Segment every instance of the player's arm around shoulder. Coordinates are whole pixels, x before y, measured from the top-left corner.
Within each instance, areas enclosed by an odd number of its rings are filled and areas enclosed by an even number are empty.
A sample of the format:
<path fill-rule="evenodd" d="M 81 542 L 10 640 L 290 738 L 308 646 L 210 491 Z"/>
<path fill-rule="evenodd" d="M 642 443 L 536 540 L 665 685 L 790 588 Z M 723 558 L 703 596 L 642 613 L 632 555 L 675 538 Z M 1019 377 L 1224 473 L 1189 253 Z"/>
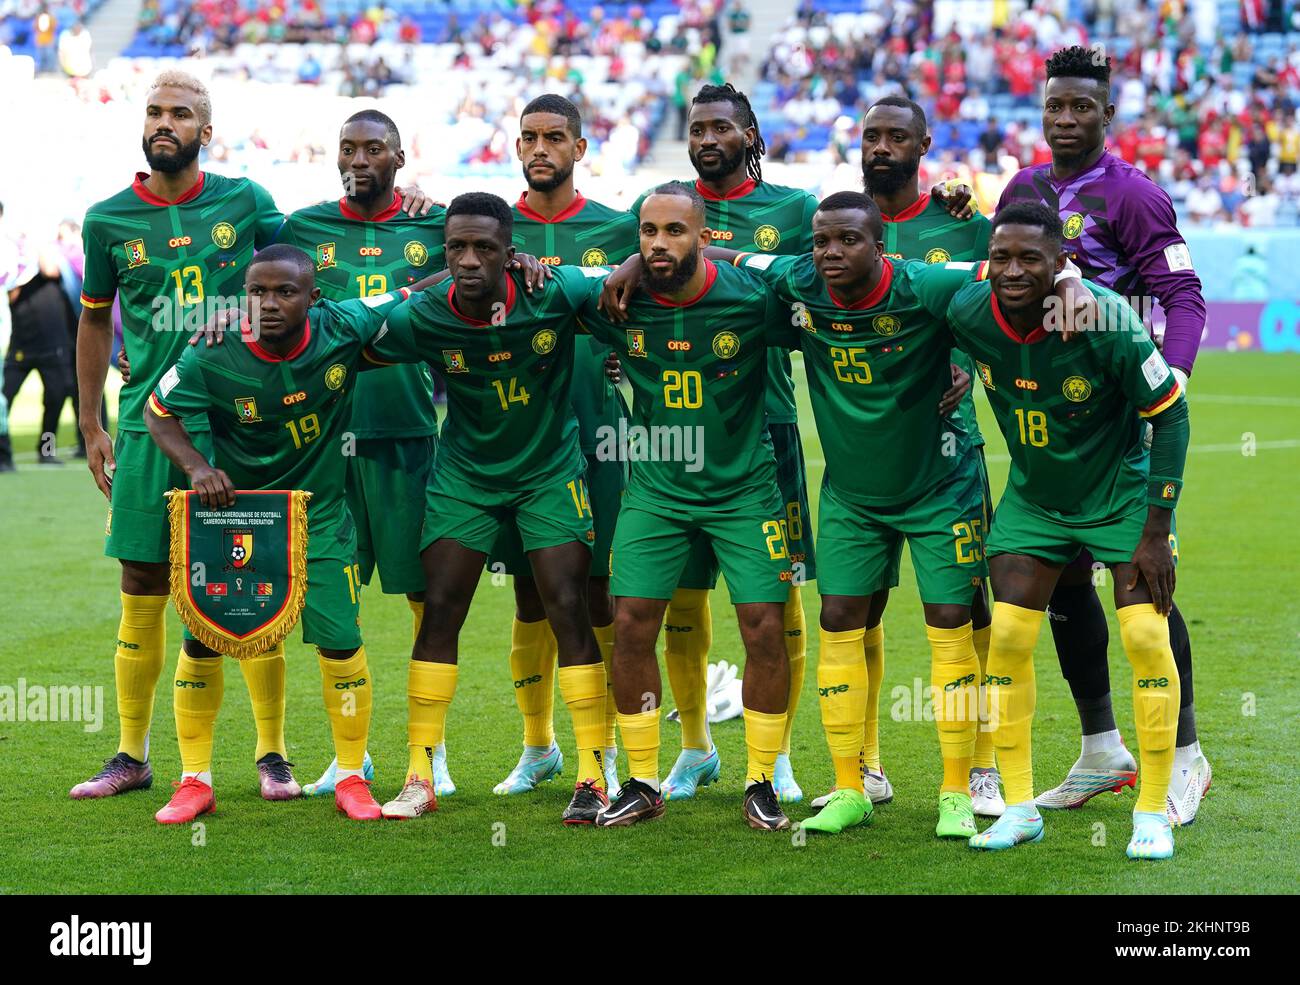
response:
<path fill-rule="evenodd" d="M 911 260 L 894 261 L 895 275 L 902 282 L 906 282 L 919 302 L 935 317 L 943 317 L 955 297 L 970 285 L 987 281 L 988 271 L 987 261 L 949 261 L 941 263 L 927 263 L 922 260 Z"/>
<path fill-rule="evenodd" d="M 287 218 L 276 205 L 272 195 L 261 184 L 246 178 L 251 189 L 254 202 L 254 247 L 260 249 L 277 241 Z"/>

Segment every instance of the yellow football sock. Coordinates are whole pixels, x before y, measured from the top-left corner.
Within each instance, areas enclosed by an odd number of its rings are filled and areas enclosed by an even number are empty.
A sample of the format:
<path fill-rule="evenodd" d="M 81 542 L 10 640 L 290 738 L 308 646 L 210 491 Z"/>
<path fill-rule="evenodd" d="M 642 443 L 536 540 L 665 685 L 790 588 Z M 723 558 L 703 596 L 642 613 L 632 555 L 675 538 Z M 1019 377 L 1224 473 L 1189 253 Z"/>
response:
<path fill-rule="evenodd" d="M 881 769 L 881 762 L 879 738 L 879 698 L 883 682 L 884 650 L 884 630 L 883 622 L 872 628 L 864 630 L 863 645 L 867 678 L 867 688 L 864 726 L 863 759 L 865 766 L 878 773 Z"/>
<path fill-rule="evenodd" d="M 605 704 L 605 749 L 613 749 L 616 745 L 616 733 L 617 711 L 613 692 L 612 657 L 614 642 L 614 627 L 612 623 L 606 626 L 593 626 L 593 630 L 603 662 L 607 688 Z"/>
<path fill-rule="evenodd" d="M 174 681 L 174 711 L 178 741 L 184 773 L 199 773 L 210 771 L 215 723 L 222 701 L 224 687 L 223 658 L 192 658 L 182 650 L 178 660 Z"/>
<path fill-rule="evenodd" d="M 708 590 L 676 589 L 668 605 L 665 616 L 664 657 L 671 689 L 679 713 L 683 749 L 710 750 L 712 742 L 708 726 L 706 698 L 708 665 L 712 624 Z"/>
<path fill-rule="evenodd" d="M 1031 735 L 1036 703 L 1036 685 L 1033 654 L 1045 612 L 1001 602 L 994 602 L 987 673 L 994 682 L 987 687 L 991 723 L 996 726 L 992 736 L 1009 805 L 1021 804 L 1034 800 Z"/>
<path fill-rule="evenodd" d="M 288 756 L 284 733 L 285 711 L 285 685 L 286 665 L 284 644 L 280 642 L 276 647 L 256 656 L 238 662 L 249 692 L 257 732 L 256 761 L 270 753 L 277 753 L 282 757 Z"/>
<path fill-rule="evenodd" d="M 458 665 L 416 660 L 410 660 L 408 666 L 408 775 L 414 775 L 428 782 L 433 783 L 432 761 L 435 747 L 444 740 L 446 716 L 455 691 L 458 673 Z"/>
<path fill-rule="evenodd" d="M 1180 680 L 1170 644 L 1167 618 L 1158 614 L 1151 603 L 1126 606 L 1117 610 L 1122 643 L 1132 667 L 1134 680 L 1133 695 L 1135 722 L 1139 745 L 1139 776 L 1141 780 L 1135 810 L 1163 814 L 1173 762 L 1180 703 Z"/>
<path fill-rule="evenodd" d="M 326 711 L 330 721 L 334 745 L 339 769 L 359 771 L 363 766 L 372 708 L 372 687 L 365 649 L 363 645 L 351 657 L 341 660 L 328 659 L 323 656 L 318 657 L 322 678 L 322 692 Z"/>
<path fill-rule="evenodd" d="M 658 763 L 660 744 L 660 727 L 659 708 L 649 711 L 633 714 L 618 713 L 618 724 L 629 759 L 629 775 L 636 779 L 658 781 Z"/>
<path fill-rule="evenodd" d="M 418 641 L 419 632 L 423 617 L 424 611 L 424 603 L 413 601 L 408 599 L 408 605 L 412 612 L 413 616 L 413 642 Z"/>
<path fill-rule="evenodd" d="M 773 780 L 775 762 L 785 730 L 785 713 L 764 713 L 744 707 L 745 740 L 748 754 L 746 784 Z"/>
<path fill-rule="evenodd" d="M 117 703 L 120 725 L 119 752 L 124 752 L 139 762 L 148 759 L 148 741 L 157 684 L 163 670 L 166 641 L 165 609 L 169 596 L 137 596 L 121 593 L 121 613 L 114 661 Z"/>
<path fill-rule="evenodd" d="M 603 759 L 606 730 L 605 702 L 607 691 L 604 663 L 595 663 L 562 667 L 558 669 L 560 691 L 572 718 L 579 758 L 577 777 L 578 781 L 595 780 L 598 787 L 604 789 Z"/>
<path fill-rule="evenodd" d="M 835 632 L 823 629 L 821 633 L 817 675 L 822 719 L 836 774 L 836 787 L 840 789 L 861 789 L 862 781 L 864 720 L 867 712 L 868 672 L 864 658 L 863 629 Z"/>
<path fill-rule="evenodd" d="M 549 748 L 554 741 L 553 718 L 554 694 L 554 676 L 558 646 L 547 619 L 526 623 L 517 618 L 513 621 L 510 660 L 516 703 L 523 717 L 524 727 L 523 741 L 525 745 Z"/>
<path fill-rule="evenodd" d="M 967 623 L 961 627 L 953 629 L 926 626 L 926 633 L 931 649 L 931 698 L 943 763 L 942 791 L 967 794 L 969 790 L 969 773 L 979 721 L 978 708 L 979 665 L 973 642 L 971 623 Z"/>
<path fill-rule="evenodd" d="M 986 674 L 991 625 L 973 629 L 973 641 L 979 664 L 979 710 L 981 719 L 977 732 L 971 768 L 992 769 L 996 764 L 992 734 L 992 730 L 987 723 L 987 701 L 984 681 Z"/>
<path fill-rule="evenodd" d="M 790 683 L 784 731 L 780 749 L 781 754 L 789 755 L 792 730 L 804 680 L 807 640 L 805 617 L 799 586 L 792 584 L 784 612 L 785 645 L 790 669 Z"/>

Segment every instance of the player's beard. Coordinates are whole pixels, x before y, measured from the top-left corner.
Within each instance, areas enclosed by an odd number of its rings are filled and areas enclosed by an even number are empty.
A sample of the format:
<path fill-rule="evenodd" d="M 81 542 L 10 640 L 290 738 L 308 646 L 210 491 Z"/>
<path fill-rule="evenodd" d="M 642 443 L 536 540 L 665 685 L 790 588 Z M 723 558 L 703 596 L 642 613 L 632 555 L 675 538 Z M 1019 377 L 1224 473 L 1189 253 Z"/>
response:
<path fill-rule="evenodd" d="M 543 193 L 548 193 L 557 189 L 565 183 L 573 173 L 573 166 L 571 163 L 566 169 L 556 165 L 547 177 L 534 177 L 526 164 L 523 169 L 525 179 L 530 189 Z"/>
<path fill-rule="evenodd" d="M 387 175 L 382 175 L 369 182 L 365 189 L 360 188 L 354 181 L 347 180 L 348 176 L 344 178 L 345 193 L 348 199 L 362 206 L 368 206 L 374 202 L 382 199 L 391 200 L 394 192 L 394 183 L 396 171 L 395 168 Z"/>
<path fill-rule="evenodd" d="M 862 167 L 864 186 L 869 195 L 893 195 L 916 181 L 919 170 L 920 157 L 910 161 L 898 162 L 880 162 L 864 160 Z M 878 171 L 872 167 L 877 163 L 887 164 L 888 170 Z"/>
<path fill-rule="evenodd" d="M 142 148 L 148 164 L 151 170 L 164 173 L 177 173 L 184 170 L 198 157 L 202 147 L 201 139 L 197 137 L 189 144 L 182 144 L 178 142 L 175 152 L 170 154 L 157 154 L 152 151 L 148 138 L 142 138 Z"/>
<path fill-rule="evenodd" d="M 743 147 L 731 156 L 718 147 L 720 158 L 717 164 L 702 165 L 695 153 L 688 151 L 688 156 L 699 177 L 704 180 L 720 180 L 728 177 L 736 172 L 746 164 L 747 149 Z"/>
<path fill-rule="evenodd" d="M 670 295 L 681 289 L 694 275 L 698 267 L 700 253 L 694 249 L 683 258 L 676 261 L 676 265 L 670 273 L 662 276 L 654 273 L 646 257 L 642 256 L 644 266 L 643 283 L 648 290 L 658 295 Z"/>

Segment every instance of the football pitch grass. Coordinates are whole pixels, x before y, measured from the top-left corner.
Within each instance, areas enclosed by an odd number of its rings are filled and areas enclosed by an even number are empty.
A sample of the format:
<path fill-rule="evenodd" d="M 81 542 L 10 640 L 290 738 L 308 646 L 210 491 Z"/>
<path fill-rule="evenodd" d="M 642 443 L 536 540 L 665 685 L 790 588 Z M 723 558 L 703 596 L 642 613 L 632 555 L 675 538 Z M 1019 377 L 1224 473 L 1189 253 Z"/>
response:
<path fill-rule="evenodd" d="M 0 684 L 103 686 L 103 727 L 90 734 L 80 722 L 0 722 L 0 893 L 232 893 L 661 892 L 1180 893 L 1295 892 L 1298 874 L 1288 786 L 1296 763 L 1300 575 L 1293 544 L 1300 459 L 1300 356 L 1206 352 L 1199 360 L 1191 395 L 1192 447 L 1178 520 L 1181 551 L 1177 597 L 1189 623 L 1195 656 L 1198 723 L 1215 782 L 1195 825 L 1176 831 L 1177 856 L 1166 863 L 1134 863 L 1124 857 L 1135 796 L 1103 794 L 1078 811 L 1048 813 L 1043 843 L 990 855 L 933 838 L 940 768 L 934 724 L 916 713 L 928 692 L 929 656 L 909 565 L 886 613 L 886 676 L 881 703 L 881 750 L 897 795 L 868 826 L 834 836 L 759 833 L 745 826 L 740 809 L 745 753 L 740 719 L 713 727 L 723 766 L 721 781 L 690 802 L 670 803 L 664 819 L 629 829 L 564 828 L 558 819 L 571 794 L 576 762 L 568 714 L 557 696 L 556 731 L 567 761 L 565 776 L 528 795 L 503 799 L 490 792 L 519 756 L 521 731 L 507 664 L 513 592 L 484 576 L 462 638 L 460 683 L 448 719 L 449 764 L 458 790 L 434 814 L 411 822 L 351 823 L 335 812 L 332 798 L 272 804 L 258 798 L 251 713 L 240 670 L 229 660 L 213 759 L 218 811 L 199 828 L 160 826 L 153 819 L 180 773 L 169 690 L 181 633 L 169 607 L 168 653 L 153 722 L 154 788 L 102 801 L 71 802 L 66 792 L 116 751 L 112 658 L 118 614 L 118 564 L 101 553 L 105 504 L 80 462 L 42 470 L 33 465 L 35 386 L 29 386 L 14 408 L 20 473 L 0 476 L 4 548 L 0 576 Z M 367 592 L 361 616 L 376 691 L 370 745 L 377 766 L 376 797 L 382 802 L 398 792 L 405 763 L 406 668 L 411 617 L 403 599 Z M 1078 722 L 1045 626 L 1037 650 L 1036 788 L 1058 783 L 1078 753 Z M 289 644 L 287 743 L 299 782 L 313 781 L 332 756 L 315 657 L 294 632 Z M 833 777 L 816 701 L 817 598 L 806 588 L 810 654 L 791 754 L 806 800 L 787 809 L 795 822 L 810 815 L 807 801 L 828 789 Z M 1130 673 L 1120 647 L 1109 584 L 1101 592 L 1111 620 L 1110 666 L 1120 730 L 1135 753 Z M 743 662 L 732 610 L 723 587 L 714 597 L 714 659 Z M 1006 448 L 979 397 L 995 497 L 1006 479 Z M 822 470 L 821 452 L 801 388 L 805 448 L 815 507 Z M 664 721 L 661 769 L 666 776 L 679 744 L 679 727 Z"/>

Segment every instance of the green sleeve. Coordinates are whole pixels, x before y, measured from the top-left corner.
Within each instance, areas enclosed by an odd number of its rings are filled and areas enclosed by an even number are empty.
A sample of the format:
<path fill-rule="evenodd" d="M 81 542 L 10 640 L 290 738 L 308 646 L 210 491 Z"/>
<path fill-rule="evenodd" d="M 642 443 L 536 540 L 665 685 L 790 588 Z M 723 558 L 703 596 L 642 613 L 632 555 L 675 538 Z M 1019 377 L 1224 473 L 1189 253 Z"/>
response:
<path fill-rule="evenodd" d="M 554 279 L 562 291 L 570 309 L 575 314 L 580 314 L 593 308 L 600 293 L 603 282 L 610 272 L 607 268 L 565 265 L 552 268 Z"/>
<path fill-rule="evenodd" d="M 1180 392 L 1171 405 L 1149 419 L 1153 429 L 1148 486 L 1148 504 L 1173 510 L 1182 491 L 1184 467 L 1190 436 L 1190 423 L 1188 406 L 1185 398 Z"/>
<path fill-rule="evenodd" d="M 980 259 L 988 259 L 988 246 L 990 237 L 991 223 L 987 218 L 978 214 L 970 220 L 976 223 L 976 231 L 974 240 L 972 244 L 972 253 Z"/>
<path fill-rule="evenodd" d="M 769 291 L 765 325 L 765 342 L 770 347 L 784 349 L 801 349 L 803 309 L 800 303 L 790 304 L 788 300 L 775 291 Z"/>
<path fill-rule="evenodd" d="M 797 252 L 802 253 L 812 252 L 812 219 L 820 204 L 816 196 L 810 193 L 805 199 Z"/>
<path fill-rule="evenodd" d="M 87 216 L 83 232 L 84 272 L 81 300 L 84 307 L 101 308 L 110 306 L 117 291 L 117 273 L 112 261 L 111 250 L 102 243 L 97 235 L 97 224 L 92 217 Z"/>
<path fill-rule="evenodd" d="M 364 344 L 369 343 L 380 333 L 386 321 L 394 311 L 404 304 L 411 295 L 409 289 L 403 288 L 397 291 L 371 297 L 350 299 L 339 303 L 323 302 L 329 304 L 341 328 L 345 328 L 353 337 Z"/>
<path fill-rule="evenodd" d="M 211 405 L 211 399 L 200 363 L 200 349 L 188 346 L 179 359 L 160 379 L 147 405 L 146 413 L 164 412 L 158 416 L 172 415 L 183 419 L 206 413 Z"/>
<path fill-rule="evenodd" d="M 762 253 L 742 253 L 737 259 L 736 267 L 758 277 L 773 288 L 780 290 L 780 285 L 784 282 L 797 261 L 801 259 L 801 255 L 778 255 Z"/>
<path fill-rule="evenodd" d="M 986 264 L 974 262 L 950 262 L 939 264 L 926 264 L 922 261 L 905 261 L 906 266 L 896 265 L 896 273 L 901 269 L 907 271 L 912 288 L 918 300 L 935 317 L 943 317 L 953 299 L 961 289 L 974 282 L 985 278 Z"/>
<path fill-rule="evenodd" d="M 422 295 L 416 295 L 413 300 L 396 302 L 385 306 L 383 315 L 375 325 L 362 355 L 370 362 L 381 365 L 388 365 L 405 362 L 423 362 L 427 357 L 420 351 L 419 328 L 420 314 L 412 310 L 419 302 Z M 374 297 L 345 302 L 350 305 L 358 302 L 380 300 Z M 384 298 L 392 298 L 396 295 L 385 295 Z"/>
<path fill-rule="evenodd" d="M 286 219 L 276 206 L 272 197 L 262 186 L 251 181 L 256 211 L 254 244 L 256 249 L 261 249 L 274 242 L 281 227 Z"/>
<path fill-rule="evenodd" d="M 644 201 L 648 196 L 650 192 L 645 192 L 640 195 L 629 208 L 629 212 L 637 223 L 639 229 L 639 217 L 640 209 Z"/>

